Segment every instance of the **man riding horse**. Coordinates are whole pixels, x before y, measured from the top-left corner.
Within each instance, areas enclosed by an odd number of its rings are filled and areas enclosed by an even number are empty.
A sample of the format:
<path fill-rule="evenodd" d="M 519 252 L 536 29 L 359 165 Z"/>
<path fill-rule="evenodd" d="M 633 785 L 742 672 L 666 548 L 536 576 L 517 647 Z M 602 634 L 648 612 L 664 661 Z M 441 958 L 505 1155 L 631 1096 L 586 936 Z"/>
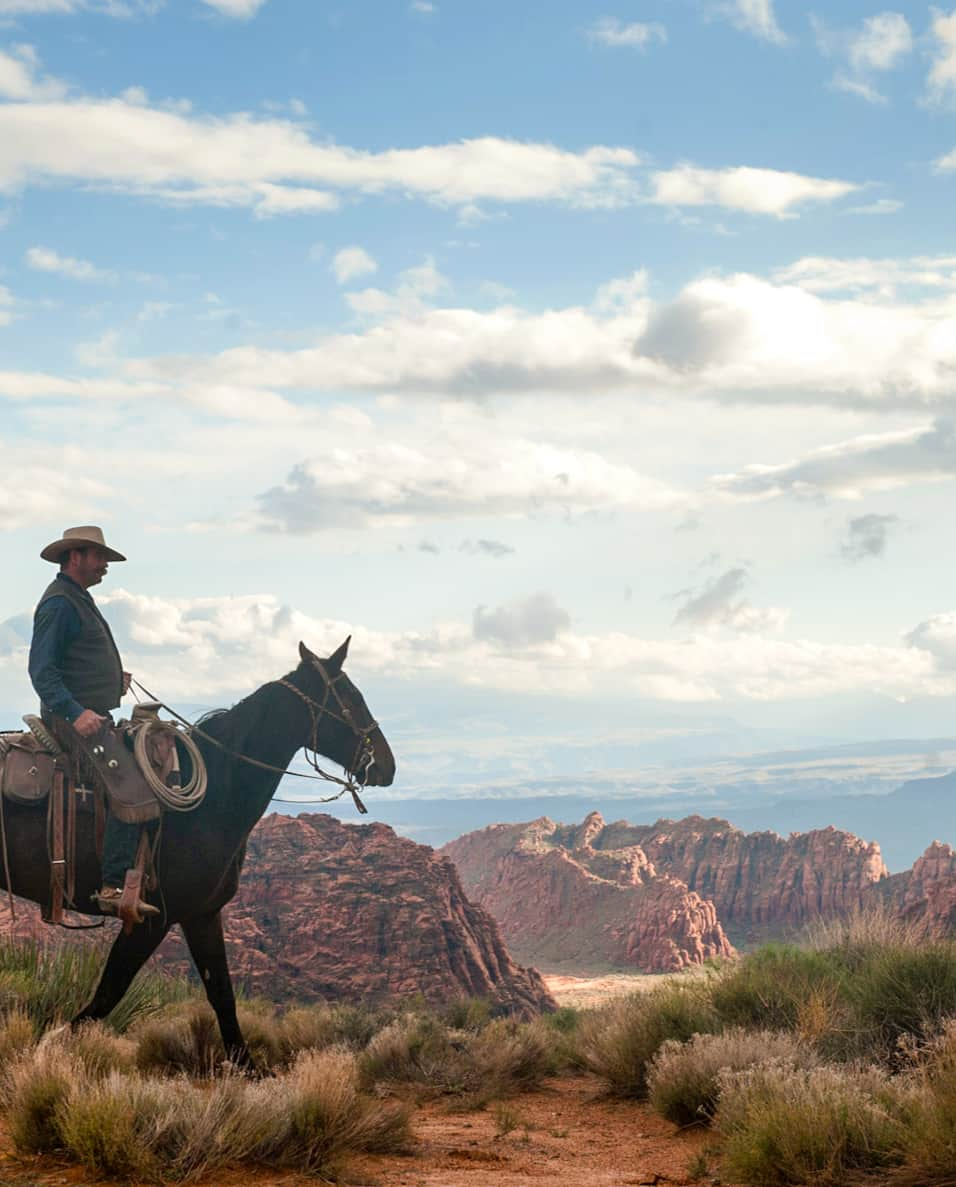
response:
<path fill-rule="evenodd" d="M 130 687 L 131 674 L 125 671 L 109 626 L 88 590 L 101 582 L 108 571 L 109 561 L 124 562 L 126 556 L 107 546 L 101 529 L 96 526 L 69 527 L 60 538 L 43 549 L 40 558 L 59 565 L 59 572 L 42 595 L 36 608 L 29 662 L 29 677 L 40 700 L 42 717 L 66 752 L 82 767 L 84 760 L 82 739 L 90 739 L 112 725 L 112 713 Z M 117 915 L 127 870 L 134 865 L 141 825 L 122 821 L 113 810 L 107 815 L 103 844 L 102 885 L 95 897 L 102 911 Z M 140 912 L 156 913 L 156 908 L 141 902 Z"/>

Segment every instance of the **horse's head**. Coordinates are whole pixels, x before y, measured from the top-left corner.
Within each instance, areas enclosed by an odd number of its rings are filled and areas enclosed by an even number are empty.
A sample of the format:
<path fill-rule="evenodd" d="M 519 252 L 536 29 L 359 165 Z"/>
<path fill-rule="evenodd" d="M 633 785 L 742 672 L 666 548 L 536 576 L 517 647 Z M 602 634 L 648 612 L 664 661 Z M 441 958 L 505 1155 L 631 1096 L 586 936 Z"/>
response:
<path fill-rule="evenodd" d="M 298 671 L 301 677 L 300 687 L 319 709 L 324 754 L 371 786 L 389 786 L 394 780 L 396 765 L 391 749 L 381 729 L 372 716 L 361 693 L 344 672 L 343 667 L 350 641 L 350 636 L 332 655 L 324 659 L 317 656 L 300 641 L 299 648 L 301 660 Z"/>

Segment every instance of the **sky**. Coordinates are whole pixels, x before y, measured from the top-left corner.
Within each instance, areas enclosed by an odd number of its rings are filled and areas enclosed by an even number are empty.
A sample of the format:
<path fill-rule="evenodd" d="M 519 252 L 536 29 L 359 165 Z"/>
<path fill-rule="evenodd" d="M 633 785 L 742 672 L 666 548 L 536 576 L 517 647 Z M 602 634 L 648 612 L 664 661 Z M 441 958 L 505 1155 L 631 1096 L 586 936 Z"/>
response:
<path fill-rule="evenodd" d="M 501 776 L 558 773 L 571 750 L 615 767 L 644 741 L 726 727 L 746 747 L 945 734 L 956 710 L 956 576 L 951 507 L 956 465 L 956 8 L 909 3 L 902 12 L 852 0 L 824 7 L 786 0 L 490 1 L 433 0 L 0 0 L 0 703 L 10 715 L 33 707 L 25 672 L 32 608 L 53 572 L 37 554 L 67 526 L 97 522 L 128 559 L 95 591 L 134 673 L 170 704 L 224 704 L 294 665 L 299 638 L 321 653 L 352 634 L 349 667 L 396 746 L 400 794 L 472 777 L 485 761 Z"/>

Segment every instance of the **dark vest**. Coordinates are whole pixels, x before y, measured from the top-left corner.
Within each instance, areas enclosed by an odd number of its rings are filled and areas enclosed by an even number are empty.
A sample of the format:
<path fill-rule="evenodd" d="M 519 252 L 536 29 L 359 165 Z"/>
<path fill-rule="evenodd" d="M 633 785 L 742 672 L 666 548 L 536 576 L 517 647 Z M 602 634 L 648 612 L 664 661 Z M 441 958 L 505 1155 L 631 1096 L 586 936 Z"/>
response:
<path fill-rule="evenodd" d="M 56 579 L 47 587 L 37 606 L 54 597 L 67 597 L 78 612 L 82 633 L 68 646 L 60 668 L 66 688 L 82 706 L 103 714 L 119 705 L 122 697 L 123 670 L 121 660 L 110 629 L 90 594 L 72 581 Z"/>

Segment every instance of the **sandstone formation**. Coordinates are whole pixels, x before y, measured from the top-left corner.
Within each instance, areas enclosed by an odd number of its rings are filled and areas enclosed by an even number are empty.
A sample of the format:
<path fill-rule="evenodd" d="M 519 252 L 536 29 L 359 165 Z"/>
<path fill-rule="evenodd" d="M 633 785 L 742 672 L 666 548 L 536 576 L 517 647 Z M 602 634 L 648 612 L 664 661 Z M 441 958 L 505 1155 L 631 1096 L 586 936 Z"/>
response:
<path fill-rule="evenodd" d="M 892 877 L 881 887 L 883 900 L 892 912 L 916 927 L 919 934 L 933 938 L 956 935 L 956 852 L 950 845 L 934 841 L 918 859 L 910 870 Z"/>
<path fill-rule="evenodd" d="M 345 825 L 326 815 L 275 815 L 264 818 L 250 836 L 239 893 L 224 912 L 227 948 L 233 977 L 252 993 L 277 1001 L 341 1000 L 372 1003 L 419 994 L 434 1005 L 464 996 L 484 996 L 504 1011 L 530 1017 L 555 1006 L 538 972 L 515 965 L 490 914 L 466 898 L 453 864 L 429 848 L 399 837 L 385 824 Z M 171 970 L 185 972 L 191 965 L 185 945 L 175 928 L 154 958 Z M 76 937 L 38 924 L 38 910 L 25 903 L 16 930 L 21 934 Z M 0 906 L 0 930 L 9 933 L 9 913 L 5 905 Z"/>
<path fill-rule="evenodd" d="M 440 850 L 456 863 L 468 893 L 498 920 L 508 943 L 520 958 L 547 965 L 604 963 L 665 972 L 733 951 L 723 927 L 742 939 L 792 930 L 814 918 L 841 915 L 864 904 L 868 889 L 887 877 L 878 846 L 830 828 L 782 838 L 771 832 L 746 835 L 723 820 L 691 817 L 678 822 L 662 820 L 653 825 L 606 824 L 599 813 L 592 813 L 579 825 L 558 825 L 546 817 L 527 824 L 494 826 L 461 837 Z"/>
<path fill-rule="evenodd" d="M 705 898 L 713 900 L 722 923 L 735 928 L 798 928 L 812 918 L 837 916 L 862 906 L 869 887 L 888 876 L 878 845 L 831 827 L 781 837 L 772 831 L 746 834 L 722 819 L 694 816 L 678 821 L 662 820 L 651 826 L 631 826 L 621 822 L 605 826 L 590 818 L 595 848 L 616 851 L 636 846 L 657 869 L 666 871 Z"/>
<path fill-rule="evenodd" d="M 590 842 L 597 837 L 593 826 L 600 818 L 596 813 L 578 830 L 565 830 L 546 817 L 525 825 L 496 825 L 458 839 L 440 850 L 454 861 L 470 894 L 496 918 L 515 953 L 536 953 L 535 959 L 550 965 L 584 968 L 605 965 L 635 968 L 647 972 L 673 971 L 733 952 L 713 906 L 680 881 L 656 870 L 636 845 L 617 851 L 597 850 Z"/>

